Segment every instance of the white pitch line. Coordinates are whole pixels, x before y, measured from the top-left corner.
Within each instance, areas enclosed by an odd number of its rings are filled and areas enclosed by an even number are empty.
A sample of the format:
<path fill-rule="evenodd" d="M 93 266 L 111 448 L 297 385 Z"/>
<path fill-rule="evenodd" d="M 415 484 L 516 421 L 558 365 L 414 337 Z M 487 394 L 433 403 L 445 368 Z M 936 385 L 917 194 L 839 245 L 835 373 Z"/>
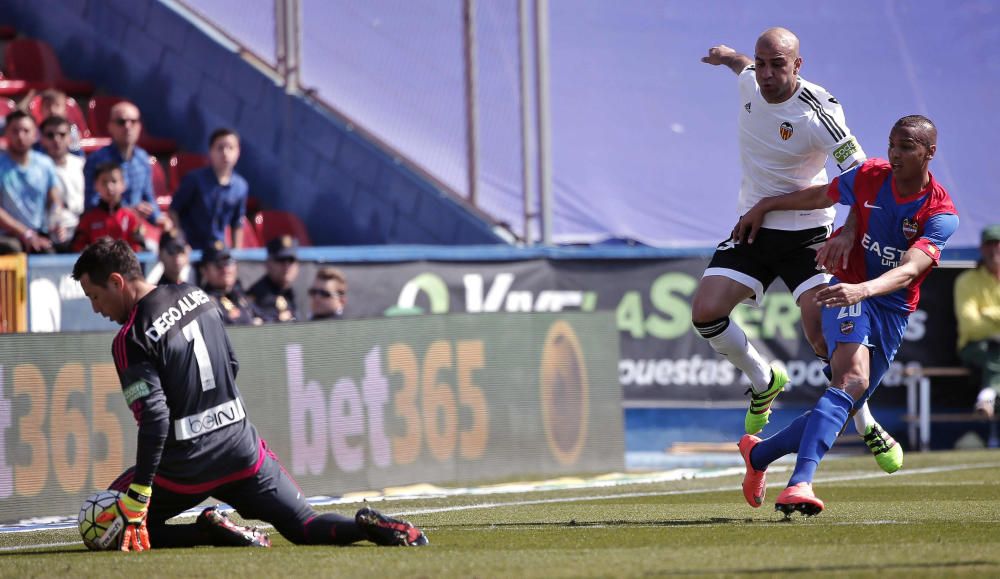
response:
<path fill-rule="evenodd" d="M 713 488 L 623 493 L 619 494 L 553 498 L 518 501 L 482 503 L 475 504 L 411 510 L 391 514 L 390 516 L 414 515 L 494 508 L 600 500 L 609 500 L 621 498 L 635 498 L 659 496 L 669 496 L 732 491 L 733 486 L 722 486 Z M 963 470 L 1000 467 L 1000 463 L 984 463 L 922 468 L 896 472 L 893 476 L 909 476 Z M 862 480 L 885 477 L 885 472 L 821 477 L 814 482 L 823 483 Z M 785 486 L 785 484 L 772 482 L 767 487 Z"/>
<path fill-rule="evenodd" d="M 601 500 L 610 500 L 620 498 L 636 498 L 658 496 L 670 496 L 731 491 L 735 489 L 731 486 L 722 486 L 712 488 L 624 493 L 609 495 L 581 496 L 531 500 L 485 503 L 413 510 L 390 514 L 390 516 L 414 515 L 520 506 Z M 914 469 L 893 473 L 896 477 L 985 468 L 1000 468 L 1000 463 L 985 463 L 981 464 L 964 464 Z M 885 473 L 866 473 L 825 477 L 818 478 L 815 482 L 822 483 L 862 480 L 884 477 Z M 79 545 L 79 541 L 69 542 L 0 547 L 0 552 L 23 551 L 33 549 L 66 547 Z M 768 487 L 782 486 L 782 483 L 770 483 Z M 262 525 L 257 528 L 269 528 L 271 525 Z"/>

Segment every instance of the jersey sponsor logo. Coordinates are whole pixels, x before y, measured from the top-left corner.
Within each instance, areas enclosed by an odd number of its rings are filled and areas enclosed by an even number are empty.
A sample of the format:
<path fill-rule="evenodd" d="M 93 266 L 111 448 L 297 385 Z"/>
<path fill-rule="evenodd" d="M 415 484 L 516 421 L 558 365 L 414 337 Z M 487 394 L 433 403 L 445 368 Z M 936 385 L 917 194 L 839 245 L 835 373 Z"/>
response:
<path fill-rule="evenodd" d="M 841 164 L 858 152 L 859 148 L 856 138 L 852 137 L 850 139 L 835 149 L 833 155 L 837 163 Z"/>
<path fill-rule="evenodd" d="M 174 424 L 176 440 L 189 440 L 243 420 L 246 415 L 241 401 L 237 398 L 208 409 L 200 413 L 175 420 Z"/>
<path fill-rule="evenodd" d="M 150 394 L 150 390 L 148 384 L 142 380 L 138 380 L 122 390 L 123 394 L 129 406 L 137 400 Z"/>
<path fill-rule="evenodd" d="M 855 326 L 855 322 L 851 320 L 841 322 L 840 327 L 840 332 L 844 335 L 849 335 L 853 331 Z"/>
<path fill-rule="evenodd" d="M 751 112 L 751 102 L 747 102 L 744 106 L 745 109 L 748 114 Z"/>
<path fill-rule="evenodd" d="M 902 226 L 902 231 L 904 235 L 907 239 L 912 239 L 917 233 L 918 229 L 918 225 L 916 220 L 907 217 L 903 219 Z"/>
<path fill-rule="evenodd" d="M 210 302 L 210 298 L 203 290 L 197 289 L 183 296 L 177 301 L 177 305 L 169 307 L 158 316 L 153 319 L 151 327 L 145 331 L 148 338 L 154 342 L 158 342 L 184 315 L 194 310 L 200 305 Z"/>
<path fill-rule="evenodd" d="M 784 121 L 779 127 L 779 134 L 782 140 L 786 140 L 786 141 L 792 137 L 794 130 L 793 126 L 790 122 Z"/>
<path fill-rule="evenodd" d="M 878 241 L 873 240 L 867 232 L 862 236 L 862 247 L 868 251 L 872 252 L 881 259 L 881 265 L 893 268 L 898 266 L 905 252 L 905 250 L 886 245 L 880 245 Z"/>

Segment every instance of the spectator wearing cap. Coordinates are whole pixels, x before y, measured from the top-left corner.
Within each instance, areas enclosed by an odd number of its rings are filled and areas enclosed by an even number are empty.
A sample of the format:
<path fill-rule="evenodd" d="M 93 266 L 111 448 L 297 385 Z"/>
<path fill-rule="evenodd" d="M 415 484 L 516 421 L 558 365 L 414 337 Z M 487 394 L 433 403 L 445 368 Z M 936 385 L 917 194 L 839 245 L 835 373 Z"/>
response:
<path fill-rule="evenodd" d="M 992 418 L 995 412 L 998 391 L 1000 391 L 1000 223 L 986 227 L 982 232 L 980 248 L 981 258 L 974 269 L 964 272 L 956 279 L 954 291 L 955 311 L 958 324 L 958 351 L 963 364 L 971 370 L 981 389 L 975 406 L 976 411 Z"/>
<path fill-rule="evenodd" d="M 311 320 L 321 320 L 334 319 L 342 317 L 347 303 L 347 285 L 346 278 L 341 270 L 334 267 L 325 266 L 318 269 L 313 282 L 308 291 L 311 316 Z"/>
<path fill-rule="evenodd" d="M 267 258 L 265 264 L 266 274 L 250 287 L 248 292 L 264 322 L 279 322 L 294 321 L 296 317 L 296 305 L 292 286 L 298 275 L 297 249 L 298 245 L 296 239 L 289 235 L 284 235 L 271 240 L 266 244 Z"/>
<path fill-rule="evenodd" d="M 248 190 L 247 181 L 234 170 L 240 155 L 240 143 L 238 134 L 231 129 L 221 128 L 214 131 L 209 138 L 209 153 L 210 165 L 190 172 L 183 179 L 172 199 L 170 209 L 172 219 L 185 233 L 193 249 L 203 249 L 217 240 L 222 240 L 230 247 L 240 247 L 242 243 L 242 220 L 246 213 Z M 228 226 L 231 232 L 231 239 L 227 239 L 225 231 Z"/>
<path fill-rule="evenodd" d="M 87 208 L 98 206 L 100 199 L 94 185 L 96 168 L 105 163 L 112 162 L 121 166 L 125 179 L 126 188 L 123 194 L 123 205 L 132 208 L 143 218 L 167 230 L 173 229 L 173 225 L 169 218 L 160 212 L 155 199 L 152 183 L 152 171 L 149 154 L 137 144 L 143 127 L 139 110 L 133 103 L 124 101 L 114 105 L 110 110 L 108 130 L 112 140 L 111 144 L 96 151 L 88 157 L 84 169 L 85 193 L 85 204 Z"/>
<path fill-rule="evenodd" d="M 190 277 L 190 247 L 187 243 L 182 232 L 177 228 L 172 232 L 166 232 L 161 237 L 159 247 L 159 268 L 154 266 L 153 271 L 159 270 L 160 274 L 156 280 L 146 280 L 162 285 L 174 284 L 188 281 Z"/>
<path fill-rule="evenodd" d="M 202 288 L 217 303 L 225 323 L 232 325 L 258 325 L 262 322 L 256 310 L 239 283 L 237 264 L 228 249 L 221 240 L 202 250 L 202 258 L 198 265 Z"/>

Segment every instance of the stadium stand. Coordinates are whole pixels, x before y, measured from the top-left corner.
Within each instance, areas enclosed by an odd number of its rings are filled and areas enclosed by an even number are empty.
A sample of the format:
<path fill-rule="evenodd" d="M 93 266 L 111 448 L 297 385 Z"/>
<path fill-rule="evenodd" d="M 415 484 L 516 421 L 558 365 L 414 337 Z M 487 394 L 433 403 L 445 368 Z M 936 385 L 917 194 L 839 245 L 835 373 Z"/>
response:
<path fill-rule="evenodd" d="M 154 194 L 159 208 L 164 212 L 168 211 L 172 197 L 174 189 L 169 186 L 166 173 L 157 157 L 151 155 L 150 162 L 152 170 L 152 181 Z"/>
<path fill-rule="evenodd" d="M 5 55 L 5 72 L 12 79 L 25 81 L 26 88 L 40 90 L 48 88 L 56 88 L 70 94 L 91 94 L 95 88 L 91 82 L 69 79 L 64 75 L 59 60 L 51 46 L 44 41 L 32 38 L 16 38 L 7 43 Z"/>
<path fill-rule="evenodd" d="M 138 144 L 153 155 L 166 155 L 179 150 L 202 152 L 209 133 L 219 126 L 231 126 L 244 137 L 239 169 L 261 207 L 294 213 L 308 230 L 309 239 L 324 246 L 392 243 L 445 244 L 504 244 L 484 215 L 470 211 L 464 200 L 412 166 L 384 143 L 373 140 L 352 123 L 300 95 L 287 93 L 267 72 L 205 30 L 205 24 L 165 3 L 151 0 L 116 2 L 104 0 L 68 4 L 60 0 L 15 0 L 0 7 L 0 23 L 13 26 L 22 36 L 32 36 L 37 60 L 44 60 L 57 85 L 78 96 L 80 88 L 100 88 L 87 107 L 87 124 L 93 138 L 103 137 L 107 119 L 94 119 L 119 95 L 136 103 L 143 112 L 144 138 Z M 92 87 L 67 84 L 56 56 L 72 77 L 86 79 Z M 155 134 L 171 140 L 150 140 Z M 9 80 L 20 80 L 5 69 Z"/>

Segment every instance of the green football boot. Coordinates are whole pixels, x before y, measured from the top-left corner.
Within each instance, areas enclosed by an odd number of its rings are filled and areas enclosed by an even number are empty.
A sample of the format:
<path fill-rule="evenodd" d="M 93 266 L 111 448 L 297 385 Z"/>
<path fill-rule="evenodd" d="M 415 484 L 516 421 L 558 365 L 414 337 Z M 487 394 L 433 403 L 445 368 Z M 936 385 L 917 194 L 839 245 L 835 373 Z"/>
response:
<path fill-rule="evenodd" d="M 887 473 L 894 473 L 902 467 L 904 454 L 900 445 L 877 423 L 868 427 L 863 438 L 867 446 L 872 453 L 881 469 Z"/>
<path fill-rule="evenodd" d="M 769 420 L 771 403 L 784 388 L 789 379 L 785 370 L 772 362 L 771 367 L 772 376 L 767 390 L 762 393 L 755 393 L 751 388 L 751 403 L 745 417 L 745 434 L 755 434 L 763 430 Z"/>

